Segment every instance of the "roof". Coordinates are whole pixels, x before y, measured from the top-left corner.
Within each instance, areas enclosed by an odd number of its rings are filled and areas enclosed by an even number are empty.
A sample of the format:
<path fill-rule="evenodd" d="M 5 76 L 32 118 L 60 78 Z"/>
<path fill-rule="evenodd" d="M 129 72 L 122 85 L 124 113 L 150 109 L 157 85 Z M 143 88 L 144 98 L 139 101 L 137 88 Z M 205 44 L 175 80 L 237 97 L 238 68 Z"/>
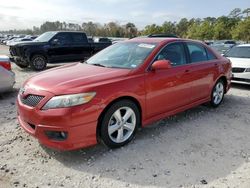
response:
<path fill-rule="evenodd" d="M 128 40 L 134 42 L 149 43 L 157 43 L 155 44 L 164 43 L 178 41 L 183 41 L 198 42 L 202 43 L 202 41 L 195 40 L 185 39 L 180 38 L 176 38 L 166 37 L 168 38 L 160 37 L 154 37 L 152 38 L 148 37 L 150 38 L 146 37 L 138 37 L 136 38 L 135 38 Z"/>
<path fill-rule="evenodd" d="M 155 37 L 151 38 L 145 37 L 136 37 L 138 38 L 134 38 L 129 41 L 137 42 L 141 42 L 154 43 L 168 42 L 173 41 L 183 40 L 184 39 L 175 38 L 171 38 Z"/>

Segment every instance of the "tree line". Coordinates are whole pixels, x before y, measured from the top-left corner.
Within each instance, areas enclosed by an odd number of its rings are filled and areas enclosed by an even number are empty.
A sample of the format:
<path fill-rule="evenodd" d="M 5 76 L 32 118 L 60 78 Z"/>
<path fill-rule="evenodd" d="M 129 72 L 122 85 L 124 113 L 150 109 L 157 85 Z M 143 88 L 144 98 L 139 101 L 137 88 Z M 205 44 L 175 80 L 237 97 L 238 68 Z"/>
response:
<path fill-rule="evenodd" d="M 33 29 L 20 30 L 16 30 L 4 31 L 9 33 L 24 34 L 39 34 L 43 33 L 47 31 L 64 30 L 83 31 L 87 33 L 87 35 L 92 36 L 117 37 L 122 37 L 131 38 L 142 35 L 157 34 L 165 33 L 166 34 L 174 34 L 180 37 L 185 38 L 189 38 L 203 40 L 215 40 L 232 39 L 237 40 L 250 41 L 250 8 L 243 10 L 239 8 L 235 8 L 226 16 L 221 16 L 217 18 L 213 17 L 209 17 L 201 19 L 199 18 L 193 18 L 191 19 L 183 18 L 178 22 L 165 21 L 162 25 L 152 24 L 146 26 L 143 30 L 139 30 L 134 23 L 130 22 L 124 25 L 115 22 L 111 22 L 104 24 L 97 23 L 91 22 L 85 22 L 81 24 L 70 23 L 55 21 L 57 22 L 50 22 L 48 21 L 44 23 L 39 27 L 34 26 Z"/>

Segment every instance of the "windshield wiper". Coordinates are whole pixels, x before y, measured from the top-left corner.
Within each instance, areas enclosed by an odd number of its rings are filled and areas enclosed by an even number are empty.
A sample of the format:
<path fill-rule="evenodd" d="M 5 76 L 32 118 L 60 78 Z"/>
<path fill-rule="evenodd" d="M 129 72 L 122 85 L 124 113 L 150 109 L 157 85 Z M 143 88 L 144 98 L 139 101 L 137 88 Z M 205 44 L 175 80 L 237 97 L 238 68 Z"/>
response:
<path fill-rule="evenodd" d="M 101 64 L 95 63 L 94 64 L 90 64 L 92 65 L 102 67 L 108 67 Z"/>

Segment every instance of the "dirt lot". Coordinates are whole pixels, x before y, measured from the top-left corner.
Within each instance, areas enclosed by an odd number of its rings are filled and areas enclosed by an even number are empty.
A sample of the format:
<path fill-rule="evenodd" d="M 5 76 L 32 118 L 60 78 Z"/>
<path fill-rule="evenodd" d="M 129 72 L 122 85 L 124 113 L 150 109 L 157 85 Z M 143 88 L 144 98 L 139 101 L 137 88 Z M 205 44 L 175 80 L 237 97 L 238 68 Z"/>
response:
<path fill-rule="evenodd" d="M 60 152 L 48 149 L 40 145 L 37 140 L 25 133 L 19 126 L 16 117 L 15 101 L 17 92 L 24 80 L 35 72 L 29 70 L 21 70 L 13 64 L 13 69 L 16 74 L 16 84 L 13 92 L 2 94 L 0 98 L 0 188 L 15 187 L 98 187 L 110 188 L 125 187 L 214 187 L 230 187 L 250 188 L 250 86 L 234 85 L 226 96 L 223 104 L 218 109 L 213 109 L 206 106 L 200 106 L 156 123 L 150 127 L 140 131 L 133 142 L 124 148 L 114 150 L 110 150 L 100 145 L 92 148 L 71 152 Z M 6 54 L 8 51 L 6 47 L 0 46 L 0 54 Z"/>

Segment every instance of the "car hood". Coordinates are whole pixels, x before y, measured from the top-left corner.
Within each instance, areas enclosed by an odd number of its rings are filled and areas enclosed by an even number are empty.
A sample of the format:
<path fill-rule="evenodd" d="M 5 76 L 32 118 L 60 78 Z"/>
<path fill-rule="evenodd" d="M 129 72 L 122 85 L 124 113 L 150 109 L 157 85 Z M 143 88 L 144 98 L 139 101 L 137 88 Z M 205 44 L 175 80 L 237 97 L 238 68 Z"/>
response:
<path fill-rule="evenodd" d="M 124 77 L 129 74 L 131 70 L 127 69 L 121 69 L 101 67 L 85 64 L 80 63 L 72 64 L 60 67 L 39 73 L 29 79 L 24 83 L 25 87 L 29 87 L 38 90 L 42 90 L 50 92 L 56 95 L 59 94 L 65 94 L 70 93 L 81 92 L 85 90 L 86 88 L 90 88 L 98 85 L 99 84 L 105 83 L 117 80 Z"/>
<path fill-rule="evenodd" d="M 232 67 L 246 68 L 250 68 L 250 58 L 237 58 L 227 57 L 232 63 Z"/>
<path fill-rule="evenodd" d="M 31 42 L 33 41 L 14 41 L 16 42 L 11 42 L 7 45 L 12 46 L 14 46 L 18 44 L 22 44 L 27 45 L 27 43 L 27 42 Z M 28 44 L 29 45 L 31 44 L 28 43 Z"/>

